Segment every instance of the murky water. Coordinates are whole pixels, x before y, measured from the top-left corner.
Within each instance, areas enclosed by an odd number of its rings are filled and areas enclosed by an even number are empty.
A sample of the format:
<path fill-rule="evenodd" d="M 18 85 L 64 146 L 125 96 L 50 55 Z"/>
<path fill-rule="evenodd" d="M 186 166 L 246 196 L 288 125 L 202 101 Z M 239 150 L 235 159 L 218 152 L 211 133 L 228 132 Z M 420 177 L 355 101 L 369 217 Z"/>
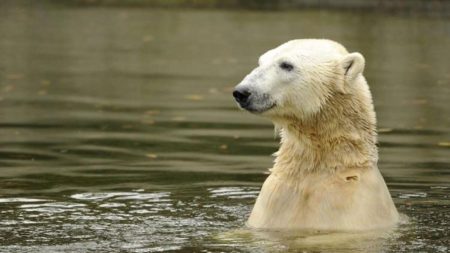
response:
<path fill-rule="evenodd" d="M 448 252 L 450 243 L 450 106 L 450 25 L 448 20 L 377 15 L 366 13 L 311 11 L 279 12 L 168 10 L 129 8 L 83 8 L 41 4 L 23 5 L 8 0 L 0 5 L 0 252 L 158 252 L 162 251 L 203 252 L 286 252 Z M 393 231 L 380 234 L 320 233 L 316 231 L 286 232 L 246 231 L 244 224 L 272 161 L 271 155 L 277 148 L 271 124 L 265 120 L 237 110 L 230 93 L 232 87 L 255 65 L 259 54 L 291 38 L 325 37 L 340 41 L 351 50 L 363 52 L 367 60 L 366 76 L 374 94 L 380 129 L 380 166 L 399 211 L 410 218 L 410 222 Z"/>

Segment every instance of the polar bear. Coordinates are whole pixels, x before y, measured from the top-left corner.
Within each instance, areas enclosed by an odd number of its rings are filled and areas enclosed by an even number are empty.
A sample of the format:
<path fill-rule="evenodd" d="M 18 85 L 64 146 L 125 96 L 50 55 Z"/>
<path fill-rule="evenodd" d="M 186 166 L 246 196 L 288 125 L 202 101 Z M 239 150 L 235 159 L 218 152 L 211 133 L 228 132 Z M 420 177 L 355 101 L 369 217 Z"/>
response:
<path fill-rule="evenodd" d="M 233 91 L 233 95 L 240 107 L 252 113 L 267 117 L 272 120 L 281 137 L 281 144 L 270 174 L 263 185 L 247 223 L 249 227 L 271 229 L 366 230 L 394 226 L 399 220 L 399 216 L 383 178 L 377 167 L 378 153 L 376 143 L 376 120 L 370 90 L 362 73 L 366 62 L 360 53 L 350 53 L 340 44 L 331 40 L 317 39 L 303 39 L 289 41 L 263 54 L 259 59 L 259 65 L 239 83 Z"/>

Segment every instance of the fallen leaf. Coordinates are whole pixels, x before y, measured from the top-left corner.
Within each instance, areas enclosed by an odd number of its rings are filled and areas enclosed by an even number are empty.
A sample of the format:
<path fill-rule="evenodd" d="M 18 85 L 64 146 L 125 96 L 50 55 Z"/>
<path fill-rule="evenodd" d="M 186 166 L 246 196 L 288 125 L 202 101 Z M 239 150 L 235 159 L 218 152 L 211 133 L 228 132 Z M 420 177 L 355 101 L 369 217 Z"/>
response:
<path fill-rule="evenodd" d="M 144 112 L 146 113 L 144 114 L 149 115 L 157 115 L 161 112 L 158 110 L 149 110 Z"/>
<path fill-rule="evenodd" d="M 218 93 L 218 90 L 215 88 L 211 88 L 207 91 L 210 93 L 214 94 Z"/>
<path fill-rule="evenodd" d="M 177 117 L 173 117 L 172 120 L 175 121 L 182 121 L 186 120 L 186 117 L 180 116 L 175 116 Z"/>
<path fill-rule="evenodd" d="M 424 105 L 428 103 L 429 102 L 425 99 L 415 99 L 411 101 L 411 104 L 416 105 Z"/>
<path fill-rule="evenodd" d="M 156 123 L 155 122 L 154 120 L 146 119 L 147 120 L 142 120 L 141 123 L 144 124 L 152 125 Z"/>
<path fill-rule="evenodd" d="M 159 156 L 153 153 L 149 153 L 145 155 L 148 156 L 146 157 L 153 159 L 155 159 Z"/>
<path fill-rule="evenodd" d="M 204 99 L 203 96 L 194 94 L 190 94 L 192 95 L 186 95 L 184 98 L 188 100 L 197 101 L 203 100 Z"/>
<path fill-rule="evenodd" d="M 391 128 L 379 128 L 378 131 L 380 133 L 390 132 L 394 130 Z"/>
<path fill-rule="evenodd" d="M 446 147 L 450 147 L 450 142 L 440 142 L 439 141 L 438 146 Z"/>

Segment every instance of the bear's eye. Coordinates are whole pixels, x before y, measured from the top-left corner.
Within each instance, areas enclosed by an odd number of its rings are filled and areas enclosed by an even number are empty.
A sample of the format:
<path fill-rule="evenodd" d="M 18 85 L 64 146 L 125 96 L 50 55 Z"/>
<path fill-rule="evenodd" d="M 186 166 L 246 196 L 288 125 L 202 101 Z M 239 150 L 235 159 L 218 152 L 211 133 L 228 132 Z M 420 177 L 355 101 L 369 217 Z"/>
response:
<path fill-rule="evenodd" d="M 282 69 L 286 71 L 292 71 L 294 67 L 293 65 L 287 62 L 281 62 L 279 66 Z"/>

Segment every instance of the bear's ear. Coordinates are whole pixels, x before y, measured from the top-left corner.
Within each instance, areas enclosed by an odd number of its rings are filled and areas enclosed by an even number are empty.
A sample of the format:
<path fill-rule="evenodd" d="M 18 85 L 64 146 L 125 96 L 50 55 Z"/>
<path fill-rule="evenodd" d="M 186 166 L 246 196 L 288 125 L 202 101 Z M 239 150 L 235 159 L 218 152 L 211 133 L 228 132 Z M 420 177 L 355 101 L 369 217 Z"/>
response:
<path fill-rule="evenodd" d="M 345 76 L 346 81 L 350 81 L 354 79 L 356 77 L 363 72 L 365 64 L 365 60 L 363 56 L 359 53 L 355 52 L 356 53 L 351 53 L 343 57 L 341 61 L 341 66 L 344 70 Z"/>

